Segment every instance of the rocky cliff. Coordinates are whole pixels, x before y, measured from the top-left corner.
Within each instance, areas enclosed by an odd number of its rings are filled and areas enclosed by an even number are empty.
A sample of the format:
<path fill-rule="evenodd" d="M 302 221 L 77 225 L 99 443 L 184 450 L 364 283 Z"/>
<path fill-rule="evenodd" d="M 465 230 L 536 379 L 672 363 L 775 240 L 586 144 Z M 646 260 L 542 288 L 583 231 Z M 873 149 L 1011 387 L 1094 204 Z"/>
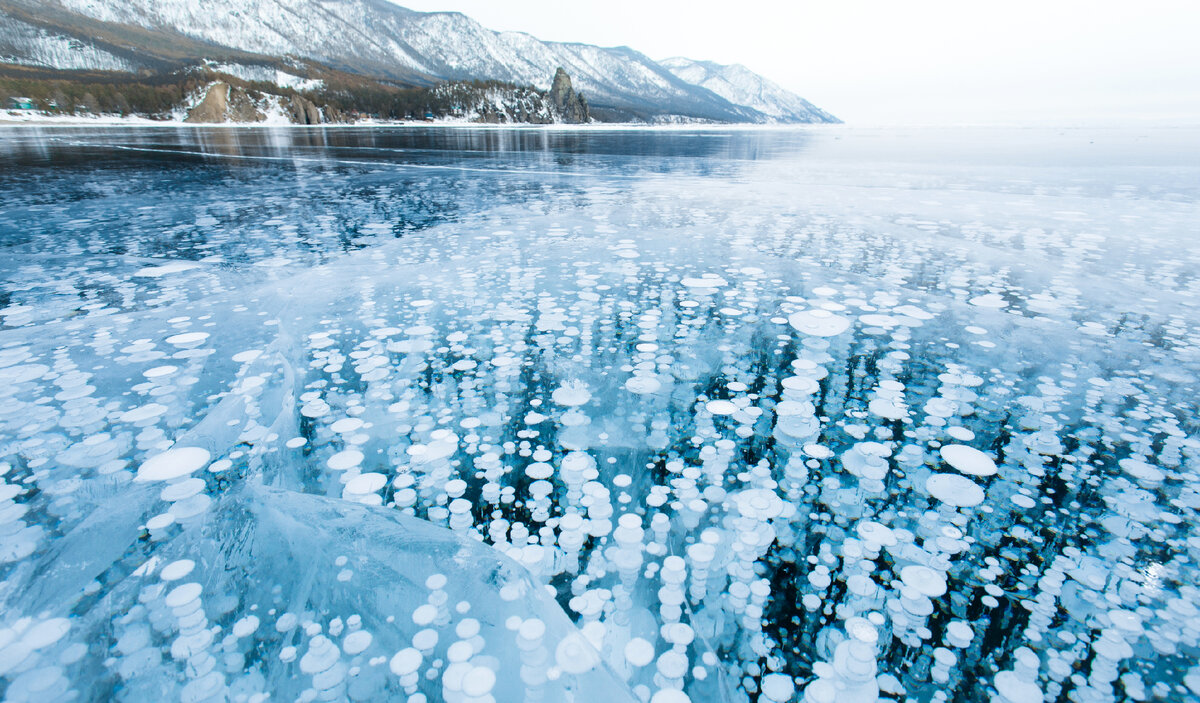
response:
<path fill-rule="evenodd" d="M 293 124 L 310 125 L 344 121 L 338 111 L 328 108 L 324 111 L 310 100 L 300 95 L 281 96 L 249 90 L 223 82 L 215 82 L 208 86 L 199 102 L 186 111 L 185 123 L 255 123 L 267 121 L 271 116 L 283 117 Z"/>
<path fill-rule="evenodd" d="M 222 82 L 216 82 L 209 87 L 202 100 L 189 111 L 184 121 L 190 123 L 258 122 L 264 121 L 267 117 L 259 108 L 254 99 L 244 90 Z"/>
<path fill-rule="evenodd" d="M 288 101 L 286 105 L 287 109 L 287 113 L 292 122 L 297 124 L 314 125 L 322 123 L 321 113 L 317 106 L 309 100 L 301 96 L 292 96 Z"/>
<path fill-rule="evenodd" d="M 587 102 L 582 95 L 573 90 L 570 76 L 560 67 L 553 78 L 550 90 L 545 91 L 529 86 L 519 86 L 495 82 L 446 82 L 430 88 L 429 113 L 438 119 L 446 118 L 472 122 L 495 124 L 584 124 L 592 121 Z"/>
<path fill-rule="evenodd" d="M 590 121 L 588 104 L 581 93 L 576 93 L 572 86 L 571 79 L 563 68 L 558 67 L 554 76 L 549 94 L 550 104 L 561 122 L 571 124 L 583 124 Z"/>

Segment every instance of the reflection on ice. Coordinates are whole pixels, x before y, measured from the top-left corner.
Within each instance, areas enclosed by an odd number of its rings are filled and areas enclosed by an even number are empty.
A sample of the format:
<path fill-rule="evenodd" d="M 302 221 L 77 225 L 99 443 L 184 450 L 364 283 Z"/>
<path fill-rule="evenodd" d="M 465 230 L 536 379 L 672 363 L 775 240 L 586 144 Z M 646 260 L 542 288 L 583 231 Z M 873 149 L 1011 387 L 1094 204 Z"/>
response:
<path fill-rule="evenodd" d="M 1199 443 L 1196 435 L 1198 330 L 1194 183 L 1173 167 L 1045 173 L 1031 167 L 910 161 L 865 163 L 830 134 L 547 136 L 539 132 L 297 133 L 298 142 L 218 130 L 187 136 L 74 134 L 5 147 L 28 180 L 4 173 L 0 388 L 0 671 L 5 700 L 282 700 L 767 702 L 1200 700 Z M 113 161 L 93 166 L 75 159 L 98 152 Z M 166 150 L 226 155 L 167 159 Z"/>

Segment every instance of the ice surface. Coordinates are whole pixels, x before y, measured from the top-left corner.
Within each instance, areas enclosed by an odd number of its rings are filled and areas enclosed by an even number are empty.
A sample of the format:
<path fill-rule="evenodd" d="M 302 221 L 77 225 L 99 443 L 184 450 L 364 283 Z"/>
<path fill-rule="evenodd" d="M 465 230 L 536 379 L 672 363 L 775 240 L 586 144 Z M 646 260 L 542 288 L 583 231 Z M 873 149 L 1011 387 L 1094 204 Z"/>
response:
<path fill-rule="evenodd" d="M 12 130 L 0 134 L 0 322 L 0 682 L 5 700 L 142 700 L 661 701 L 1200 701 L 1200 624 L 1197 411 L 1200 163 L 1194 132 L 965 131 L 954 133 L 450 130 Z"/>

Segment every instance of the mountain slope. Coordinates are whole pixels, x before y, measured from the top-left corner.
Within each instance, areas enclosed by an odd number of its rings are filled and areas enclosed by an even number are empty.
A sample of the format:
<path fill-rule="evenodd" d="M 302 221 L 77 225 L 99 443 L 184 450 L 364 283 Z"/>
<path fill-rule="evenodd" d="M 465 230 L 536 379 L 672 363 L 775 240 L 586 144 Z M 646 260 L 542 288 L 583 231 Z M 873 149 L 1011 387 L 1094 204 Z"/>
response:
<path fill-rule="evenodd" d="M 193 59 L 229 60 L 215 54 L 230 52 L 278 61 L 310 60 L 340 71 L 387 79 L 403 85 L 425 86 L 444 80 L 491 80 L 546 89 L 558 66 L 565 68 L 598 115 L 616 119 L 665 119 L 673 116 L 726 122 L 827 121 L 829 116 L 809 106 L 807 112 L 795 106 L 808 103 L 771 84 L 777 94 L 791 97 L 787 108 L 770 103 L 773 113 L 745 103 L 695 82 L 627 47 L 605 48 L 581 44 L 545 42 L 520 32 L 493 32 L 461 13 L 417 13 L 384 0 L 0 0 L 0 13 L 43 26 L 35 30 L 87 44 L 99 34 L 109 43 L 95 45 L 102 53 L 111 44 L 123 50 L 115 55 L 135 66 L 172 57 L 172 47 L 183 46 Z M 20 63 L 65 68 L 60 41 L 55 51 L 41 38 L 38 53 L 26 47 L 23 54 L 8 50 Z M 73 55 L 73 68 L 114 68 L 116 62 L 99 54 L 93 60 Z M 123 55 L 150 43 L 160 45 L 140 62 Z M 23 29 L 21 44 L 31 47 L 30 30 Z"/>
<path fill-rule="evenodd" d="M 683 80 L 705 88 L 735 104 L 746 106 L 779 121 L 788 122 L 838 122 L 837 118 L 821 110 L 807 101 L 739 64 L 726 65 L 677 57 L 659 63 Z"/>
<path fill-rule="evenodd" d="M 133 72 L 138 67 L 135 63 L 88 42 L 82 42 L 72 36 L 37 26 L 0 12 L 0 62 L 34 66 L 50 66 L 64 70 L 87 69 Z"/>

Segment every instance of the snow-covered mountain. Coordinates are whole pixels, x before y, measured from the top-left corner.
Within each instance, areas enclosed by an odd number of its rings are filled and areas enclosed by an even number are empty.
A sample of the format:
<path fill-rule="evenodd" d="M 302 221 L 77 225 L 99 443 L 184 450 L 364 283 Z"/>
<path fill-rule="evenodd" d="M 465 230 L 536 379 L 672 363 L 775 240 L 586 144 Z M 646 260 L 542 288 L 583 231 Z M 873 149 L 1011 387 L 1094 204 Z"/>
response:
<path fill-rule="evenodd" d="M 544 42 L 521 32 L 493 32 L 461 13 L 412 11 L 384 0 L 0 0 L 0 48 L 7 48 L 10 61 L 55 67 L 113 69 L 117 59 L 136 66 L 138 57 L 122 56 L 132 50 L 159 43 L 157 50 L 147 50 L 150 60 L 180 60 L 187 57 L 229 60 L 214 54 L 227 50 L 266 57 L 312 60 L 341 71 L 379 77 L 410 85 L 426 85 L 445 80 L 496 80 L 547 89 L 557 67 L 564 67 L 598 114 L 653 119 L 681 116 L 720 121 L 749 122 L 783 121 L 828 122 L 830 116 L 747 70 L 737 84 L 761 81 L 773 98 L 753 104 L 740 102 L 738 90 L 724 93 L 690 79 L 628 47 L 605 48 L 583 44 Z M 61 57 L 63 41 L 72 41 L 82 49 L 68 61 Z M 38 44 L 38 50 L 14 51 L 16 45 Z M 24 36 L 21 42 L 4 42 L 5 34 Z M 96 57 L 94 66 L 86 66 L 88 51 Z M 186 52 L 176 47 L 181 41 L 189 47 Z"/>
<path fill-rule="evenodd" d="M 131 62 L 86 42 L 24 22 L 0 13 L 0 62 L 37 66 L 47 66 L 64 69 L 90 69 L 120 71 L 131 71 L 136 69 Z"/>
<path fill-rule="evenodd" d="M 735 104 L 751 108 L 780 122 L 837 122 L 836 118 L 800 97 L 788 91 L 771 81 L 739 64 L 724 65 L 708 61 L 698 61 L 682 57 L 676 57 L 659 62 L 680 78 L 692 84 L 701 86 Z"/>

